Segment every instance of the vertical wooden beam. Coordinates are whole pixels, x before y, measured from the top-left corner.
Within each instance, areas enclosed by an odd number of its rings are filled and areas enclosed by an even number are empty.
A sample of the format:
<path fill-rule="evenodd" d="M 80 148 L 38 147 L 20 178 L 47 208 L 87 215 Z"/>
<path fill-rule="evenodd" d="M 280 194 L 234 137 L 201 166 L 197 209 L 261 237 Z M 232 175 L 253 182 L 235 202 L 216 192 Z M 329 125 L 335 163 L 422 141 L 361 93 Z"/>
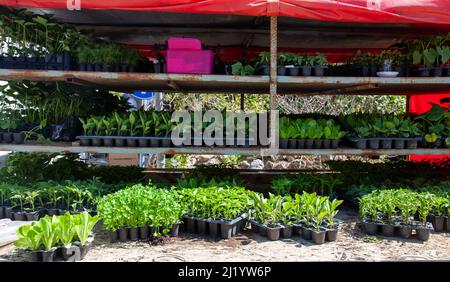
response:
<path fill-rule="evenodd" d="M 277 110 L 278 106 L 277 99 L 277 49 L 278 39 L 277 32 L 278 34 L 277 17 L 272 15 L 270 18 L 270 84 L 269 89 L 270 93 L 270 148 L 275 150 L 278 146 L 278 127 L 277 120 L 278 114 Z"/>

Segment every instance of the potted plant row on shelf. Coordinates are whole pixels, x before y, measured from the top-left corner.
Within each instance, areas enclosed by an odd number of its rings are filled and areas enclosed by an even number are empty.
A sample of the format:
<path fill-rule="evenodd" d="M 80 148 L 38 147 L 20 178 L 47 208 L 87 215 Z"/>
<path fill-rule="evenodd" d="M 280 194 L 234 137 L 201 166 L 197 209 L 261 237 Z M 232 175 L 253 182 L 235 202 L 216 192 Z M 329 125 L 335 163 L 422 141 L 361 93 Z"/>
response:
<path fill-rule="evenodd" d="M 249 196 L 250 192 L 240 187 L 208 187 L 206 188 L 186 188 L 177 190 L 178 194 L 182 197 L 183 206 L 185 207 L 186 213 L 183 217 L 184 225 L 184 231 L 210 237 L 226 239 L 230 238 L 244 229 L 246 221 L 246 215 L 250 208 Z"/>
<path fill-rule="evenodd" d="M 328 197 L 319 196 L 314 193 L 303 192 L 303 194 L 296 194 L 293 196 L 284 196 L 269 194 L 269 198 L 264 198 L 263 194 L 255 193 L 252 194 L 254 205 L 251 215 L 252 230 L 264 236 L 271 240 L 277 240 L 281 237 L 288 238 L 294 235 L 302 236 L 303 239 L 312 241 L 317 244 L 322 244 L 326 241 L 336 241 L 339 222 L 335 218 L 338 212 L 337 207 L 344 201 L 340 200 L 330 201 Z"/>
<path fill-rule="evenodd" d="M 314 56 L 310 56 L 302 54 L 296 54 L 289 52 L 279 52 L 277 55 L 277 75 L 282 76 L 324 76 L 325 70 L 327 68 L 326 64 L 328 63 L 325 55 L 318 53 Z M 260 74 L 265 75 L 270 75 L 270 52 L 261 52 L 259 55 L 259 60 L 256 65 L 256 69 L 258 69 Z"/>
<path fill-rule="evenodd" d="M 41 182 L 31 186 L 21 186 L 16 184 L 6 183 L 0 183 L 0 218 L 8 218 L 12 220 L 29 221 L 33 221 L 45 215 L 61 215 L 67 212 L 74 214 L 87 210 L 91 212 L 95 210 L 97 198 L 104 193 L 108 192 L 113 186 L 96 181 L 82 182 L 67 181 L 63 183 L 56 183 L 51 181 L 49 182 Z"/>
<path fill-rule="evenodd" d="M 305 191 L 309 193 L 316 193 L 319 195 L 326 195 L 331 197 L 336 192 L 337 188 L 341 186 L 343 182 L 339 176 L 335 174 L 325 173 L 299 173 L 301 174 L 289 175 L 285 175 L 274 178 L 271 182 L 272 191 L 277 195 L 289 195 L 297 193 L 300 191 Z"/>
<path fill-rule="evenodd" d="M 373 149 L 414 149 L 418 147 L 418 143 L 422 140 L 421 135 L 420 125 L 408 117 L 388 115 L 370 114 L 354 114 L 345 117 L 341 120 L 352 132 L 347 139 L 348 143 L 354 147 L 360 149 L 364 149 L 368 148 Z"/>
<path fill-rule="evenodd" d="M 27 251 L 29 255 L 29 261 L 34 262 L 72 261 L 83 260 L 90 249 L 93 239 L 93 229 L 98 220 L 98 216 L 93 217 L 86 212 L 75 215 L 66 214 L 59 216 L 47 216 L 35 222 L 19 227 L 17 234 L 18 239 L 15 243 L 16 246 Z"/>
<path fill-rule="evenodd" d="M 331 148 L 333 149 L 338 148 L 340 140 L 345 134 L 345 132 L 340 130 L 340 125 L 336 124 L 333 119 L 319 119 L 307 118 L 305 119 L 285 116 L 280 118 L 279 125 L 279 130 L 280 148 L 301 149 L 305 148 L 308 149 L 327 149 Z"/>
<path fill-rule="evenodd" d="M 97 210 L 99 216 L 103 221 L 104 228 L 108 230 L 111 242 L 133 240 L 145 240 L 151 237 L 169 234 L 172 236 L 178 236 L 179 227 L 183 213 L 182 205 L 180 204 L 176 195 L 169 190 L 163 189 L 158 189 L 150 185 L 146 186 L 138 184 L 133 186 L 105 196 L 99 201 Z"/>
<path fill-rule="evenodd" d="M 428 240 L 434 225 L 427 221 L 433 213 L 433 221 L 437 231 L 444 231 L 444 225 L 448 225 L 448 215 L 450 204 L 448 197 L 441 197 L 428 192 L 416 192 L 405 189 L 392 190 L 386 189 L 384 190 L 376 190 L 371 193 L 360 198 L 360 205 L 359 209 L 363 231 L 370 235 L 381 234 L 389 237 L 398 236 L 404 238 L 409 238 L 413 236 L 413 231 L 415 231 L 415 238 L 424 241 Z"/>
<path fill-rule="evenodd" d="M 424 132 L 424 136 L 420 143 L 421 143 L 422 147 L 434 148 L 438 148 L 442 147 L 446 148 L 450 148 L 450 107 L 443 107 L 433 103 L 430 110 L 419 116 L 416 119 L 422 126 Z"/>

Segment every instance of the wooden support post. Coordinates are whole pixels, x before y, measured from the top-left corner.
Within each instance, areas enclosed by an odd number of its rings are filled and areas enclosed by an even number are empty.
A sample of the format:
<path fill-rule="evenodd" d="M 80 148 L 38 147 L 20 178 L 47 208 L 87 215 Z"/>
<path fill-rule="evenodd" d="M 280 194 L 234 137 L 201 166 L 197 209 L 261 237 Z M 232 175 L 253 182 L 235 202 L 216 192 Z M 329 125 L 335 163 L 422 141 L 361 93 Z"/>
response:
<path fill-rule="evenodd" d="M 278 148 L 278 126 L 277 122 L 278 118 L 277 90 L 277 40 L 278 27 L 277 24 L 277 16 L 271 16 L 270 19 L 270 89 L 269 87 L 270 95 L 270 149 L 274 150 Z"/>

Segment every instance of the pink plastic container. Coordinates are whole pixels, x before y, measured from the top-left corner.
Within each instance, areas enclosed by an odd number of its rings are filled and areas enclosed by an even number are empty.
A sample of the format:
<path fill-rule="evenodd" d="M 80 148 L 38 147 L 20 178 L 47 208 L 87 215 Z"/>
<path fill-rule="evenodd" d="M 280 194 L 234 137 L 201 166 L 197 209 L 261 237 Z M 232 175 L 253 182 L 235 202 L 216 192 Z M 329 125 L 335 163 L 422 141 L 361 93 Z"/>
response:
<path fill-rule="evenodd" d="M 174 38 L 169 38 L 167 41 L 169 51 L 170 50 L 201 50 L 202 48 L 201 41 L 197 39 L 193 38 L 178 38 L 172 37 Z"/>
<path fill-rule="evenodd" d="M 214 55 L 211 50 L 173 50 L 169 49 L 166 53 L 167 73 L 190 74 L 213 74 L 213 69 Z"/>

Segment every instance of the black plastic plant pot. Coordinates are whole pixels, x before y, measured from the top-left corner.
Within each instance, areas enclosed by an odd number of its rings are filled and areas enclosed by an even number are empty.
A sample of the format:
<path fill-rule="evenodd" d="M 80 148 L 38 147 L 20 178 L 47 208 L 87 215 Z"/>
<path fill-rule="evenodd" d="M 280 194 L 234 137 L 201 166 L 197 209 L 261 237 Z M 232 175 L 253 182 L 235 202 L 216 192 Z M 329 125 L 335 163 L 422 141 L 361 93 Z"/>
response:
<path fill-rule="evenodd" d="M 313 148 L 316 149 L 320 149 L 322 148 L 323 140 L 321 139 L 314 139 L 313 144 Z"/>
<path fill-rule="evenodd" d="M 331 140 L 327 139 L 323 139 L 325 140 L 322 140 L 322 147 L 325 149 L 329 149 L 331 145 Z"/>
<path fill-rule="evenodd" d="M 116 147 L 125 147 L 126 143 L 126 140 L 121 138 L 116 138 L 114 141 Z"/>
<path fill-rule="evenodd" d="M 405 238 L 406 239 L 410 237 L 412 233 L 412 227 L 407 225 L 400 225 L 398 229 L 399 232 L 398 233 L 401 238 Z"/>
<path fill-rule="evenodd" d="M 433 67 L 435 68 L 431 68 L 430 71 L 430 75 L 436 77 L 441 76 L 443 75 L 443 71 L 441 67 Z"/>
<path fill-rule="evenodd" d="M 326 232 L 325 240 L 329 242 L 333 242 L 336 241 L 338 232 L 338 229 L 336 228 L 332 229 L 327 229 Z"/>
<path fill-rule="evenodd" d="M 299 235 L 297 236 L 302 236 L 302 229 L 301 225 L 297 224 L 294 224 L 293 227 L 293 234 L 294 236 Z"/>
<path fill-rule="evenodd" d="M 414 70 L 414 75 L 420 77 L 429 77 L 430 75 L 430 68 L 419 68 Z"/>
<path fill-rule="evenodd" d="M 83 64 L 79 64 L 78 66 L 78 70 L 82 71 L 86 71 L 87 70 L 87 66 L 84 62 Z"/>
<path fill-rule="evenodd" d="M 278 66 L 277 69 L 277 75 L 280 76 L 285 76 L 286 74 L 286 67 L 284 66 Z"/>
<path fill-rule="evenodd" d="M 103 143 L 105 147 L 113 147 L 114 145 L 114 139 L 112 138 L 103 138 Z"/>
<path fill-rule="evenodd" d="M 37 221 L 39 218 L 39 213 L 36 211 L 32 212 L 26 212 L 25 215 L 27 221 Z"/>
<path fill-rule="evenodd" d="M 393 142 L 393 148 L 398 149 L 404 149 L 405 147 L 405 140 L 399 139 L 395 139 Z"/>
<path fill-rule="evenodd" d="M 293 139 L 289 139 L 288 142 L 288 148 L 291 149 L 296 149 L 297 147 L 297 140 Z"/>
<path fill-rule="evenodd" d="M 100 64 L 95 64 L 94 66 L 94 70 L 95 72 L 99 72 L 103 70 L 103 66 Z"/>
<path fill-rule="evenodd" d="M 118 231 L 118 235 L 119 241 L 124 242 L 128 240 L 128 228 L 119 228 Z"/>
<path fill-rule="evenodd" d="M 393 237 L 395 233 L 395 226 L 390 224 L 382 224 L 381 227 L 381 234 L 384 236 L 389 237 Z"/>
<path fill-rule="evenodd" d="M 270 73 L 270 66 L 268 65 L 262 65 L 260 69 L 260 74 L 263 75 L 269 75 Z"/>
<path fill-rule="evenodd" d="M 40 250 L 36 251 L 33 251 L 29 252 L 29 262 L 42 262 L 42 251 Z"/>
<path fill-rule="evenodd" d="M 157 232 L 157 228 L 150 226 L 149 229 L 149 238 L 156 236 L 155 235 L 156 230 Z"/>
<path fill-rule="evenodd" d="M 314 66 L 312 67 L 313 73 L 313 75 L 316 76 L 324 76 L 324 72 L 326 67 L 322 66 Z"/>
<path fill-rule="evenodd" d="M 290 67 L 292 68 L 287 68 L 288 72 L 288 75 L 291 76 L 299 76 L 300 70 L 298 67 Z"/>
<path fill-rule="evenodd" d="M 73 256 L 75 251 L 71 248 L 72 246 L 78 248 L 80 247 L 74 245 L 70 245 L 68 246 L 63 246 L 59 248 L 59 253 L 62 257 L 64 261 L 66 261 L 71 257 Z"/>
<path fill-rule="evenodd" d="M 83 260 L 85 258 L 91 247 L 91 243 L 87 243 L 87 244 L 79 246 L 80 250 L 80 259 Z"/>
<path fill-rule="evenodd" d="M 188 233 L 195 233 L 195 222 L 193 218 L 186 218 L 186 228 Z"/>
<path fill-rule="evenodd" d="M 430 228 L 422 226 L 420 226 L 416 228 L 416 234 L 418 239 L 422 241 L 428 241 L 430 236 Z"/>
<path fill-rule="evenodd" d="M 435 232 L 443 232 L 444 230 L 444 217 L 442 216 L 432 216 L 431 221 Z"/>
<path fill-rule="evenodd" d="M 450 66 L 444 66 L 443 68 L 442 66 L 443 76 L 450 76 Z"/>
<path fill-rule="evenodd" d="M 283 226 L 283 228 L 281 230 L 281 237 L 286 238 L 291 238 L 292 236 L 293 230 L 293 226 L 289 225 L 285 225 L 287 226 Z"/>
<path fill-rule="evenodd" d="M 160 140 L 158 139 L 151 139 L 150 142 L 150 147 L 160 147 Z"/>
<path fill-rule="evenodd" d="M 198 234 L 202 235 L 206 235 L 207 231 L 206 233 L 206 222 L 203 220 L 198 220 L 197 225 L 198 230 Z"/>
<path fill-rule="evenodd" d="M 4 207 L 1 206 L 0 209 L 0 219 L 3 219 L 4 217 Z"/>
<path fill-rule="evenodd" d="M 316 244 L 323 244 L 325 241 L 326 235 L 326 231 L 322 230 L 313 230 L 311 231 L 311 235 L 312 241 Z"/>
<path fill-rule="evenodd" d="M 383 149 L 391 149 L 392 147 L 393 140 L 391 139 L 382 139 L 380 143 L 381 143 L 380 146 Z"/>
<path fill-rule="evenodd" d="M 371 149 L 379 149 L 380 141 L 379 139 L 370 139 L 372 140 L 368 140 L 368 147 Z"/>
<path fill-rule="evenodd" d="M 365 66 L 361 67 L 361 76 L 364 77 L 368 77 L 370 72 L 370 70 L 368 66 Z"/>
<path fill-rule="evenodd" d="M 115 231 L 110 230 L 108 233 L 109 239 L 111 243 L 117 242 L 118 238 L 118 234 L 117 230 Z"/>
<path fill-rule="evenodd" d="M 258 230 L 260 235 L 263 236 L 267 236 L 267 226 L 263 225 L 259 225 Z"/>
<path fill-rule="evenodd" d="M 146 139 L 138 139 L 138 146 L 141 147 L 148 147 L 148 140 Z"/>
<path fill-rule="evenodd" d="M 280 236 L 280 233 L 281 227 L 268 227 L 267 230 L 267 238 L 272 241 L 274 241 L 279 240 Z"/>
<path fill-rule="evenodd" d="M 296 145 L 298 149 L 302 149 L 305 148 L 305 141 L 304 139 L 300 139 L 298 140 L 297 141 L 297 145 Z"/>
<path fill-rule="evenodd" d="M 147 226 L 140 226 L 139 228 L 138 226 L 139 239 L 144 240 L 148 239 L 149 237 L 149 227 Z"/>
<path fill-rule="evenodd" d="M 306 240 L 311 240 L 312 238 L 312 229 L 304 227 L 302 227 L 302 238 Z"/>
<path fill-rule="evenodd" d="M 279 147 L 282 149 L 287 149 L 289 146 L 289 140 L 285 140 L 281 139 L 279 142 Z"/>
<path fill-rule="evenodd" d="M 20 144 L 24 143 L 25 135 L 24 133 L 13 133 L 13 142 L 16 144 Z"/>
<path fill-rule="evenodd" d="M 161 146 L 164 147 L 170 147 L 172 146 L 172 142 L 170 138 L 165 138 L 167 139 L 162 139 L 161 142 Z"/>
<path fill-rule="evenodd" d="M 137 147 L 137 140 L 135 139 L 133 139 L 129 138 L 131 139 L 126 139 L 126 146 L 129 147 Z"/>
<path fill-rule="evenodd" d="M 12 208 L 10 207 L 4 207 L 4 218 L 12 218 Z"/>
<path fill-rule="evenodd" d="M 48 251 L 42 251 L 42 262 L 53 262 L 55 255 L 56 248 L 54 248 Z"/>
<path fill-rule="evenodd" d="M 87 138 L 80 138 L 80 146 L 91 146 L 91 139 Z"/>
<path fill-rule="evenodd" d="M 14 220 L 17 221 L 26 221 L 26 216 L 25 212 L 14 212 L 13 215 Z"/>
<path fill-rule="evenodd" d="M 448 216 L 443 217 L 445 218 L 444 222 L 445 230 L 448 232 L 450 232 L 450 217 Z"/>
<path fill-rule="evenodd" d="M 13 133 L 5 132 L 7 133 L 2 133 L 2 142 L 5 143 L 12 143 L 13 139 Z"/>
<path fill-rule="evenodd" d="M 219 225 L 215 222 L 210 222 L 209 225 L 209 235 L 214 238 L 217 237 L 219 231 L 218 228 L 219 230 Z"/>
<path fill-rule="evenodd" d="M 311 76 L 311 70 L 312 70 L 311 66 L 304 66 L 300 67 L 301 69 L 302 76 Z"/>
<path fill-rule="evenodd" d="M 139 238 L 139 228 L 135 227 L 131 228 L 129 228 L 129 234 L 130 240 L 135 241 L 137 241 Z"/>
<path fill-rule="evenodd" d="M 366 149 L 367 147 L 367 140 L 363 139 L 358 139 L 353 142 L 354 146 L 358 149 Z"/>
<path fill-rule="evenodd" d="M 368 75 L 373 76 L 377 76 L 377 74 L 376 74 L 378 71 L 378 66 L 370 66 L 369 69 L 370 74 Z"/>
<path fill-rule="evenodd" d="M 91 141 L 92 146 L 102 146 L 103 144 L 103 140 L 99 138 L 93 138 Z"/>
<path fill-rule="evenodd" d="M 378 233 L 379 225 L 375 223 L 371 222 L 364 222 L 363 224 L 363 228 L 366 234 L 367 233 L 369 235 L 376 235 Z"/>
<path fill-rule="evenodd" d="M 95 71 L 95 65 L 91 64 L 86 64 L 86 71 L 92 72 Z"/>
<path fill-rule="evenodd" d="M 305 142 L 305 146 L 307 149 L 311 149 L 314 148 L 314 139 L 306 139 Z"/>
<path fill-rule="evenodd" d="M 170 236 L 175 237 L 177 237 L 179 233 L 179 229 L 180 225 L 179 224 L 175 224 L 171 227 L 170 232 Z"/>
<path fill-rule="evenodd" d="M 418 141 L 416 140 L 406 140 L 405 145 L 407 149 L 414 149 L 418 148 Z"/>
<path fill-rule="evenodd" d="M 224 239 L 230 239 L 232 237 L 233 233 L 233 225 L 229 224 L 221 224 L 221 238 Z"/>
<path fill-rule="evenodd" d="M 339 147 L 339 144 L 340 140 L 331 140 L 330 147 L 330 148 L 335 149 Z"/>

